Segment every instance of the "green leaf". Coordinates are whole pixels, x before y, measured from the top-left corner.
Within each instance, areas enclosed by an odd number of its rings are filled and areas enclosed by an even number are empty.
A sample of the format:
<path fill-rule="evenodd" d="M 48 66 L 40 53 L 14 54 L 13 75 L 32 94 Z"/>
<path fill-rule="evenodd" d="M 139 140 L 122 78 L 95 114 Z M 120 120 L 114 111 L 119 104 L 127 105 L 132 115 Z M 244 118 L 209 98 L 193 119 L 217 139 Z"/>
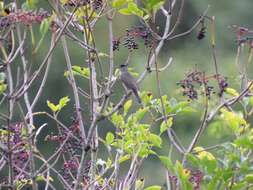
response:
<path fill-rule="evenodd" d="M 146 145 L 144 147 L 143 145 L 139 152 L 138 156 L 144 158 L 148 156 L 150 152 L 149 151 L 148 145 L 144 144 Z"/>
<path fill-rule="evenodd" d="M 220 110 L 222 114 L 221 113 L 221 118 L 224 119 L 229 126 L 235 134 L 236 133 L 240 133 L 243 125 L 244 127 L 248 126 L 247 122 L 244 119 L 242 114 L 240 113 L 238 113 L 226 110 L 225 108 L 224 108 Z"/>
<path fill-rule="evenodd" d="M 239 94 L 235 89 L 231 88 L 226 88 L 225 91 L 227 94 L 234 96 L 239 96 Z"/>
<path fill-rule="evenodd" d="M 59 106 L 57 105 L 55 105 L 48 100 L 47 99 L 47 104 L 49 108 L 50 108 L 52 112 L 55 112 L 59 110 Z"/>
<path fill-rule="evenodd" d="M 0 83 L 3 83 L 5 81 L 6 77 L 5 73 L 4 72 L 0 72 Z"/>
<path fill-rule="evenodd" d="M 185 170 L 182 164 L 178 161 L 177 160 L 175 165 L 176 166 L 174 166 L 178 175 L 180 179 L 187 179 L 189 175 Z"/>
<path fill-rule="evenodd" d="M 188 107 L 184 107 L 180 112 L 181 113 L 190 113 L 197 112 L 196 109 L 192 108 L 194 107 L 186 106 Z"/>
<path fill-rule="evenodd" d="M 113 124 L 117 127 L 122 127 L 124 124 L 124 120 L 122 116 L 123 115 L 120 115 L 116 113 L 115 113 L 111 116 L 111 120 Z"/>
<path fill-rule="evenodd" d="M 0 10 L 2 11 L 4 8 L 4 2 L 2 1 L 0 1 Z"/>
<path fill-rule="evenodd" d="M 180 181 L 182 188 L 183 189 L 192 190 L 193 188 L 192 184 L 189 182 L 190 172 L 188 169 L 184 169 L 183 165 L 178 161 L 176 161 L 175 168 L 176 168 L 176 172 L 180 180 Z"/>
<path fill-rule="evenodd" d="M 146 105 L 152 103 L 151 101 L 152 101 L 153 96 L 151 92 L 142 91 L 140 96 L 145 106 Z"/>
<path fill-rule="evenodd" d="M 47 180 L 43 175 L 39 175 L 35 178 L 36 182 L 43 181 L 47 181 Z M 50 175 L 49 177 L 49 181 L 52 182 L 54 181 L 52 177 Z"/>
<path fill-rule="evenodd" d="M 169 169 L 168 170 L 173 172 L 175 167 L 170 158 L 165 156 L 159 156 L 159 158 L 164 166 L 167 168 L 165 169 Z"/>
<path fill-rule="evenodd" d="M 68 96 L 61 98 L 58 104 L 56 105 L 52 103 L 48 100 L 47 99 L 47 104 L 48 106 L 51 110 L 52 111 L 55 113 L 55 112 L 59 111 L 64 107 L 65 107 L 70 100 L 68 97 Z"/>
<path fill-rule="evenodd" d="M 174 100 L 173 104 L 171 103 L 173 107 L 171 111 L 171 113 L 177 113 L 181 112 L 184 108 L 188 107 L 189 103 L 190 102 L 184 101 L 177 103 L 176 104 L 174 99 L 173 98 L 170 102 L 173 100 Z"/>
<path fill-rule="evenodd" d="M 90 72 L 89 68 L 77 66 L 75 65 L 73 66 L 72 67 L 72 71 L 74 75 L 80 76 L 85 78 L 89 78 L 90 74 Z M 64 74 L 65 77 L 69 75 L 69 71 L 66 71 Z"/>
<path fill-rule="evenodd" d="M 237 139 L 235 139 L 234 143 L 239 147 L 243 147 L 249 149 L 253 149 L 252 135 L 251 137 L 249 134 L 247 134 L 239 136 Z"/>
<path fill-rule="evenodd" d="M 88 77 L 90 76 L 90 72 L 89 68 L 82 67 L 78 66 L 72 66 L 72 71 L 73 69 L 74 74 L 82 76 L 87 78 Z"/>
<path fill-rule="evenodd" d="M 28 137 L 28 132 L 27 127 L 22 127 L 21 130 L 21 137 L 26 138 Z"/>
<path fill-rule="evenodd" d="M 141 179 L 137 179 L 137 180 L 135 184 L 135 190 L 143 190 L 145 181 L 142 177 Z"/>
<path fill-rule="evenodd" d="M 207 190 L 212 190 L 216 189 L 218 182 L 219 184 L 220 174 L 219 173 L 217 174 L 213 177 L 212 178 L 210 182 L 209 182 L 207 186 Z"/>
<path fill-rule="evenodd" d="M 47 32 L 49 28 L 50 24 L 50 19 L 45 19 L 41 22 L 40 27 L 40 33 L 43 35 L 45 35 Z"/>
<path fill-rule="evenodd" d="M 162 142 L 162 138 L 161 140 L 160 136 L 154 134 L 150 134 L 149 136 L 149 140 L 153 145 L 157 147 L 161 147 Z"/>
<path fill-rule="evenodd" d="M 67 105 L 67 104 L 70 100 L 68 96 L 64 96 L 66 97 L 61 98 L 59 102 L 59 108 L 61 109 Z"/>
<path fill-rule="evenodd" d="M 109 158 L 107 158 L 106 164 L 105 164 L 107 168 L 110 168 L 111 167 L 113 163 L 111 159 Z"/>
<path fill-rule="evenodd" d="M 32 10 L 37 8 L 38 0 L 26 0 L 26 2 L 22 4 L 22 9 L 27 10 Z"/>
<path fill-rule="evenodd" d="M 128 5 L 128 9 L 134 14 L 140 17 L 144 16 L 143 15 L 143 11 L 142 10 L 138 8 L 137 4 L 133 2 L 130 2 Z"/>
<path fill-rule="evenodd" d="M 112 7 L 115 8 L 119 8 L 127 4 L 127 1 L 125 0 L 114 0 L 112 3 Z"/>
<path fill-rule="evenodd" d="M 123 109 L 124 107 L 124 115 L 126 115 L 127 114 L 129 110 L 132 105 L 132 101 L 133 102 L 131 99 L 129 100 L 125 103 Z"/>
<path fill-rule="evenodd" d="M 158 9 L 164 4 L 164 0 L 142 0 L 144 1 L 144 5 L 147 9 L 151 10 L 156 9 L 154 10 Z"/>
<path fill-rule="evenodd" d="M 0 83 L 0 93 L 1 95 L 4 91 L 5 93 L 6 88 L 7 90 L 7 85 L 2 83 Z"/>
<path fill-rule="evenodd" d="M 253 97 L 252 95 L 249 99 L 249 102 L 252 107 L 253 105 Z"/>
<path fill-rule="evenodd" d="M 137 4 L 133 2 L 129 2 L 128 5 L 128 7 L 127 8 L 123 8 L 119 10 L 119 14 L 120 13 L 124 15 L 135 15 L 141 17 L 143 17 L 143 11 L 139 8 L 138 8 Z"/>
<path fill-rule="evenodd" d="M 224 170 L 223 170 L 222 174 L 223 172 L 223 177 L 222 175 L 224 182 L 225 180 L 225 182 L 230 180 L 234 174 L 234 170 L 232 168 L 228 168 Z"/>
<path fill-rule="evenodd" d="M 108 132 L 106 136 L 106 143 L 107 145 L 111 145 L 114 141 L 114 134 L 110 132 Z"/>
<path fill-rule="evenodd" d="M 241 190 L 246 188 L 247 184 L 245 181 L 243 181 L 236 184 L 233 184 L 232 188 L 230 189 L 233 190 Z"/>
<path fill-rule="evenodd" d="M 160 127 L 160 134 L 161 134 L 171 127 L 173 123 L 173 119 L 171 116 L 167 121 L 163 121 Z"/>
<path fill-rule="evenodd" d="M 200 163 L 198 159 L 193 155 L 191 154 L 187 154 L 186 156 L 187 160 L 189 160 L 193 166 L 198 167 L 199 167 Z"/>
<path fill-rule="evenodd" d="M 137 121 L 139 121 L 143 119 L 145 115 L 148 110 L 148 108 L 140 108 L 135 114 L 134 112 L 134 117 L 136 117 Z"/>
<path fill-rule="evenodd" d="M 109 57 L 109 55 L 105 53 L 101 52 L 99 52 L 98 55 L 100 57 Z"/>
<path fill-rule="evenodd" d="M 123 15 L 132 15 L 132 12 L 127 8 L 123 8 L 119 10 L 119 14 L 120 13 Z"/>
<path fill-rule="evenodd" d="M 215 170 L 217 167 L 217 161 L 215 160 L 210 160 L 207 158 L 205 158 L 201 160 L 201 164 L 205 167 L 206 167 L 208 173 L 212 174 Z"/>
<path fill-rule="evenodd" d="M 209 173 L 213 173 L 215 170 L 217 166 L 217 164 L 216 157 L 211 153 L 205 150 L 204 148 L 200 147 L 195 147 L 194 150 L 196 153 L 196 157 L 200 160 L 201 164 L 205 169 L 206 167 L 207 172 Z"/>
<path fill-rule="evenodd" d="M 154 186 L 150 186 L 144 189 L 145 190 L 162 190 L 162 187 L 161 186 L 153 185 Z"/>
<path fill-rule="evenodd" d="M 119 159 L 119 163 L 122 163 L 130 159 L 131 157 L 128 153 L 127 155 L 121 156 Z"/>

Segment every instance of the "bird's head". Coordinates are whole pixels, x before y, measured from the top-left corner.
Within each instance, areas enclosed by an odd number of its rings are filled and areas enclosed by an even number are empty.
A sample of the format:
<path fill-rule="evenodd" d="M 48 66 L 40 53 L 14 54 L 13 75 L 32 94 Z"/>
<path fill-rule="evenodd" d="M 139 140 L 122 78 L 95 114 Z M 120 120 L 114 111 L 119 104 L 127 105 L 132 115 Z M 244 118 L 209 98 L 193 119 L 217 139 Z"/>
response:
<path fill-rule="evenodd" d="M 123 71 L 127 71 L 127 69 L 128 65 L 126 64 L 121 64 L 120 66 L 120 70 Z"/>

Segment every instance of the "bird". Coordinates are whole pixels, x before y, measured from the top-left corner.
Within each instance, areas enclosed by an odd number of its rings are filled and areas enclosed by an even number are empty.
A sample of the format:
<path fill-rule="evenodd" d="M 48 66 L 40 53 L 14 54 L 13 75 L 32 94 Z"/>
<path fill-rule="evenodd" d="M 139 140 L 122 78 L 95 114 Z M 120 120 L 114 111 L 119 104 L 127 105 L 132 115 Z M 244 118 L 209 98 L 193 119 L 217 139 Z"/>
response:
<path fill-rule="evenodd" d="M 143 103 L 142 102 L 140 97 L 138 93 L 139 89 L 137 83 L 137 82 L 133 76 L 128 72 L 128 65 L 126 64 L 121 64 L 120 67 L 121 73 L 120 78 L 123 84 L 127 89 L 132 91 L 136 98 L 139 104 Z"/>

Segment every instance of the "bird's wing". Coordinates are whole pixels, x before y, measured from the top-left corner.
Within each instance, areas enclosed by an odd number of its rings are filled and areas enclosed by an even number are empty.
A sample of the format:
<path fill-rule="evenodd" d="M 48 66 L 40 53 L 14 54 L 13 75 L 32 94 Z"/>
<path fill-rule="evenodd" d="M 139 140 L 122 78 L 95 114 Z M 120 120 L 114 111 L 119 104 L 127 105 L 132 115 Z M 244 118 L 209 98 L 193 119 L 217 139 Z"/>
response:
<path fill-rule="evenodd" d="M 135 79 L 130 73 L 126 72 L 125 74 L 124 72 L 121 76 L 121 79 L 125 86 L 129 89 L 134 90 L 132 89 L 137 89 L 138 91 L 138 86 Z"/>

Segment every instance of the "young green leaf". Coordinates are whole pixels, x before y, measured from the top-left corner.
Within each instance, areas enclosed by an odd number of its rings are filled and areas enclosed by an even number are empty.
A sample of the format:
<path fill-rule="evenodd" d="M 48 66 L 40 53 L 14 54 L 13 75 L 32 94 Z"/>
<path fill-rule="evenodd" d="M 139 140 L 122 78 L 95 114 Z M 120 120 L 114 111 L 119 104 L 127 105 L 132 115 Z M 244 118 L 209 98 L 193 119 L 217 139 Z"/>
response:
<path fill-rule="evenodd" d="M 130 10 L 127 8 L 123 8 L 119 10 L 119 14 L 120 13 L 123 15 L 131 15 L 132 14 Z"/>
<path fill-rule="evenodd" d="M 119 8 L 127 4 L 127 1 L 125 0 L 114 0 L 112 3 L 112 7 L 115 8 Z"/>
<path fill-rule="evenodd" d="M 123 115 L 117 114 L 119 113 L 115 113 L 111 116 L 111 120 L 113 124 L 117 127 L 122 127 L 124 124 L 124 120 L 122 116 Z"/>
<path fill-rule="evenodd" d="M 149 136 L 149 140 L 153 145 L 157 147 L 161 147 L 162 142 L 162 138 L 161 140 L 160 136 L 154 134 L 150 134 Z"/>
<path fill-rule="evenodd" d="M 137 180 L 135 184 L 135 190 L 143 190 L 145 182 L 145 181 L 142 177 L 141 179 L 137 179 Z"/>
<path fill-rule="evenodd" d="M 166 169 L 173 172 L 175 168 L 174 165 L 169 157 L 163 156 L 159 156 L 159 158 L 164 166 L 166 167 Z"/>
<path fill-rule="evenodd" d="M 54 113 L 59 111 L 64 107 L 65 107 L 70 100 L 68 97 L 68 96 L 61 98 L 58 104 L 56 105 L 52 103 L 48 100 L 47 99 L 47 103 L 48 107 L 52 110 L 51 111 L 55 112 Z"/>
<path fill-rule="evenodd" d="M 48 107 L 52 110 L 51 111 L 55 113 L 56 112 L 59 110 L 59 106 L 57 105 L 55 105 L 48 100 L 47 99 L 47 103 Z"/>
<path fill-rule="evenodd" d="M 49 28 L 50 24 L 50 19 L 45 19 L 41 22 L 40 27 L 40 33 L 43 35 L 45 35 Z"/>
<path fill-rule="evenodd" d="M 139 121 L 143 119 L 145 115 L 148 110 L 148 108 L 141 108 L 134 114 L 134 118 L 135 116 L 138 122 Z"/>
<path fill-rule="evenodd" d="M 6 88 L 7 90 L 7 85 L 2 83 L 2 85 L 0 82 L 0 93 L 1 95 L 4 91 L 5 93 Z"/>
<path fill-rule="evenodd" d="M 124 15 L 135 15 L 141 17 L 143 17 L 143 11 L 139 8 L 138 8 L 137 4 L 133 2 L 129 2 L 128 5 L 128 7 L 127 8 L 123 8 L 119 10 L 119 14 L 120 13 Z"/>
<path fill-rule="evenodd" d="M 147 9 L 151 11 L 152 10 L 156 10 L 161 7 L 164 3 L 164 0 L 143 0 L 144 4 L 144 5 Z"/>
<path fill-rule="evenodd" d="M 108 132 L 106 136 L 106 143 L 107 145 L 111 145 L 114 141 L 114 137 L 113 133 L 109 132 Z"/>
<path fill-rule="evenodd" d="M 40 175 L 36 176 L 35 180 L 38 182 L 41 181 L 47 181 L 47 180 L 43 175 Z M 52 177 L 50 175 L 49 177 L 49 181 L 52 182 L 54 181 Z"/>
<path fill-rule="evenodd" d="M 38 0 L 26 0 L 26 1 L 22 6 L 22 8 L 25 8 L 25 10 L 30 10 L 35 9 L 38 3 Z"/>
<path fill-rule="evenodd" d="M 249 102 L 252 107 L 253 105 L 253 97 L 252 95 L 249 99 Z"/>
<path fill-rule="evenodd" d="M 162 190 L 162 187 L 161 186 L 153 185 L 155 186 L 150 186 L 144 189 L 145 190 Z"/>
<path fill-rule="evenodd" d="M 189 154 L 186 155 L 187 160 L 190 161 L 191 164 L 195 167 L 199 167 L 200 163 L 199 161 L 194 155 L 189 153 Z"/>
<path fill-rule="evenodd" d="M 0 83 L 3 83 L 4 82 L 6 78 L 6 74 L 4 72 L 0 72 Z"/>
<path fill-rule="evenodd" d="M 128 4 L 128 8 L 132 14 L 134 14 L 140 17 L 144 16 L 143 15 L 143 11 L 139 8 L 138 7 L 136 3 L 132 2 L 131 2 L 129 3 Z"/>
<path fill-rule="evenodd" d="M 123 109 L 124 107 L 124 115 L 126 115 L 127 114 L 129 110 L 132 105 L 132 101 L 133 102 L 131 99 L 129 100 L 125 103 Z"/>
<path fill-rule="evenodd" d="M 160 134 L 161 134 L 171 127 L 173 123 L 173 119 L 171 116 L 167 121 L 163 121 L 160 127 Z"/>
<path fill-rule="evenodd" d="M 68 96 L 64 96 L 66 97 L 61 98 L 59 102 L 59 108 L 61 109 L 67 105 L 67 104 L 70 100 Z"/>
<path fill-rule="evenodd" d="M 72 65 L 72 69 L 74 73 L 74 74 L 79 75 L 83 77 L 87 77 L 86 78 L 90 76 L 90 72 L 89 68 L 82 67 L 74 65 L 73 67 Z"/>
<path fill-rule="evenodd" d="M 226 88 L 225 91 L 227 94 L 234 96 L 239 96 L 239 94 L 235 89 L 231 88 Z"/>
<path fill-rule="evenodd" d="M 119 159 L 119 163 L 122 163 L 130 159 L 131 157 L 128 153 L 127 155 L 121 156 Z"/>
<path fill-rule="evenodd" d="M 248 183 L 253 184 L 253 174 L 247 174 L 245 177 L 245 179 Z"/>

